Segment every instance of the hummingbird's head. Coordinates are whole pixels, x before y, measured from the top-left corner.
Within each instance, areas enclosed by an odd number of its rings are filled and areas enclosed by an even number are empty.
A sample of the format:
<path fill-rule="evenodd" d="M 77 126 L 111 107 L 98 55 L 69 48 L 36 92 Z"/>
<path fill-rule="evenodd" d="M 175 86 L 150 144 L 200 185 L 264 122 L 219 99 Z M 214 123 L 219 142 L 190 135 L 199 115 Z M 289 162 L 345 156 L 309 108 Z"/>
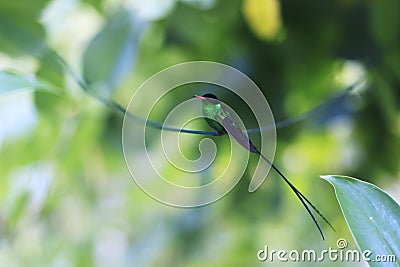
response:
<path fill-rule="evenodd" d="M 206 93 L 201 96 L 195 95 L 194 97 L 199 99 L 203 101 L 208 104 L 218 105 L 220 102 L 217 97 L 218 96 L 214 96 L 216 95 L 210 93 Z"/>

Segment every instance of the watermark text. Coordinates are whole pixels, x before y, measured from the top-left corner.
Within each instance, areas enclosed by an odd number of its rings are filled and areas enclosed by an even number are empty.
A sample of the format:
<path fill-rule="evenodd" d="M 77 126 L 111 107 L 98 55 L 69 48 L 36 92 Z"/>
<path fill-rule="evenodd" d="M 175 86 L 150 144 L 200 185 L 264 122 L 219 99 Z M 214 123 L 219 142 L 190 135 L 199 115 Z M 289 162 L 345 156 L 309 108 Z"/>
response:
<path fill-rule="evenodd" d="M 300 250 L 292 249 L 294 250 L 281 249 L 277 250 L 275 249 L 271 249 L 266 245 L 256 253 L 259 261 L 268 261 L 272 262 L 276 261 L 285 262 L 291 261 L 292 262 L 319 262 L 330 261 L 334 262 L 338 261 L 345 262 L 358 262 L 362 261 L 371 262 L 396 262 L 396 255 L 374 255 L 371 250 L 360 251 L 355 249 L 346 249 L 347 245 L 347 241 L 341 237 L 337 242 L 337 248 L 330 248 L 319 251 L 311 249 Z"/>

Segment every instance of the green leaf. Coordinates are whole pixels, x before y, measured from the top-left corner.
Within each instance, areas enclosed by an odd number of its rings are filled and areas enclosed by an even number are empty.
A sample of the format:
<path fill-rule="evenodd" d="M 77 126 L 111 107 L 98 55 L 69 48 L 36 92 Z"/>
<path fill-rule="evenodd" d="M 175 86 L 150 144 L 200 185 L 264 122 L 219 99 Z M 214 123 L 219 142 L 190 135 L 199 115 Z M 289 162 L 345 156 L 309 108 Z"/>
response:
<path fill-rule="evenodd" d="M 39 57 L 45 52 L 45 48 L 42 41 L 44 37 L 44 30 L 42 26 L 36 22 L 32 21 L 27 24 L 25 20 L 18 22 L 13 21 L 0 15 L 0 50 L 10 54 L 14 56 L 26 55 L 27 54 L 32 56 Z"/>
<path fill-rule="evenodd" d="M 37 0 L 33 1 L 0 1 L 0 13 L 3 13 L 3 15 L 15 18 L 15 19 L 19 19 L 18 17 L 14 17 L 16 13 L 24 16 L 25 19 L 31 18 L 35 18 L 39 17 L 44 7 L 52 0 Z"/>
<path fill-rule="evenodd" d="M 395 255 L 397 262 L 400 257 L 400 206 L 386 193 L 375 185 L 349 177 L 328 175 L 320 177 L 330 182 L 334 187 L 337 198 L 349 228 L 360 250 L 363 251 L 369 250 L 373 253 L 368 257 L 372 260 L 368 262 L 371 266 L 398 266 L 396 262 L 391 263 L 374 261 L 376 255 Z"/>
<path fill-rule="evenodd" d="M 13 203 L 9 213 L 6 217 L 6 221 L 9 225 L 10 226 L 16 224 L 21 216 L 25 211 L 27 206 L 28 206 L 29 202 L 31 196 L 30 196 L 29 192 L 23 192 L 22 194 L 17 197 Z"/>
<path fill-rule="evenodd" d="M 41 79 L 63 88 L 64 82 L 64 70 L 58 56 L 47 44 L 45 40 L 46 33 L 44 27 L 37 21 L 48 0 L 39 0 L 37 1 L 2 1 L 0 4 L 0 51 L 4 52 L 10 56 L 18 57 L 19 56 L 31 56 L 39 59 L 40 67 L 37 74 Z"/>
<path fill-rule="evenodd" d="M 33 56 L 38 57 L 47 49 L 43 44 L 45 33 L 43 26 L 37 22 L 41 12 L 45 5 L 47 4 L 48 0 L 40 0 L 36 1 L 0 1 L 0 50 L 13 55 L 16 56 L 28 54 Z"/>
<path fill-rule="evenodd" d="M 102 14 L 104 11 L 104 0 L 82 0 L 83 3 L 86 3 L 90 5 L 94 8 L 100 13 Z"/>
<path fill-rule="evenodd" d="M 27 89 L 52 89 L 52 86 L 43 82 L 39 81 L 35 76 L 29 75 L 24 75 L 19 73 L 7 71 L 0 71 L 0 95 L 3 94 L 11 92 L 16 90 Z"/>
<path fill-rule="evenodd" d="M 62 64 L 58 59 L 56 55 L 53 51 L 49 51 L 49 53 L 43 54 L 40 61 L 40 66 L 36 72 L 37 77 L 38 77 L 42 80 L 52 84 L 58 87 L 59 88 L 64 88 L 65 86 L 65 75 L 64 71 L 65 67 Z"/>
<path fill-rule="evenodd" d="M 88 84 L 97 89 L 105 90 L 110 93 L 126 76 L 133 68 L 136 57 L 136 53 L 139 36 L 139 27 L 135 26 L 133 16 L 124 9 L 110 16 L 101 31 L 92 40 L 88 46 L 83 58 L 83 74 L 85 79 Z"/>

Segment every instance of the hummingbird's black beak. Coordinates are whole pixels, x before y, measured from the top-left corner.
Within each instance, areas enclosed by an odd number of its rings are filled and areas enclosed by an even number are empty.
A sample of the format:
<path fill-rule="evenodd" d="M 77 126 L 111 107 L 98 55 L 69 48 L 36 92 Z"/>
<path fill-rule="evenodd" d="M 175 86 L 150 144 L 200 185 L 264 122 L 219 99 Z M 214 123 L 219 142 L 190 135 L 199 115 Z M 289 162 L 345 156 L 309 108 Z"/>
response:
<path fill-rule="evenodd" d="M 204 101 L 206 100 L 206 98 L 202 96 L 195 95 L 194 97 Z"/>

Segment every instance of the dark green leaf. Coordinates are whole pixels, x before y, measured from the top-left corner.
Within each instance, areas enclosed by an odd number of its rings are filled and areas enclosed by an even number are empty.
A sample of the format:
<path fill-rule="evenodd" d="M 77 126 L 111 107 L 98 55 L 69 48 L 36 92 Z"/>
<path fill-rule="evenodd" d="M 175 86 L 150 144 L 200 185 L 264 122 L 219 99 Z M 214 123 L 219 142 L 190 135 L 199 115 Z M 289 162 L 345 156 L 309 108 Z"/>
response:
<path fill-rule="evenodd" d="M 9 3 L 9 1 L 3 1 L 0 5 L 0 51 L 6 52 L 11 56 L 31 56 L 36 57 L 41 65 L 37 75 L 43 79 L 62 88 L 64 81 L 63 70 L 58 57 L 52 49 L 45 43 L 45 31 L 42 25 L 37 21 L 43 8 L 48 1 L 46 0 L 41 0 L 33 2 L 27 1 Z"/>
<path fill-rule="evenodd" d="M 88 46 L 83 59 L 83 69 L 86 82 L 98 89 L 105 90 L 110 93 L 132 69 L 136 58 L 136 53 L 139 34 L 139 27 L 134 25 L 134 17 L 126 11 L 122 10 L 109 17 L 102 30 L 93 39 Z"/>
<path fill-rule="evenodd" d="M 43 27 L 37 21 L 43 8 L 49 0 L 40 0 L 36 1 L 0 1 L 0 50 L 15 55 L 22 55 L 29 54 L 37 57 L 41 55 L 46 49 L 43 44 L 43 41 L 45 34 Z"/>
<path fill-rule="evenodd" d="M 8 53 L 15 56 L 24 55 L 28 54 L 32 56 L 39 57 L 44 53 L 46 49 L 43 44 L 44 34 L 44 30 L 42 26 L 36 22 L 32 21 L 23 20 L 16 22 L 0 15 L 0 50 Z"/>

